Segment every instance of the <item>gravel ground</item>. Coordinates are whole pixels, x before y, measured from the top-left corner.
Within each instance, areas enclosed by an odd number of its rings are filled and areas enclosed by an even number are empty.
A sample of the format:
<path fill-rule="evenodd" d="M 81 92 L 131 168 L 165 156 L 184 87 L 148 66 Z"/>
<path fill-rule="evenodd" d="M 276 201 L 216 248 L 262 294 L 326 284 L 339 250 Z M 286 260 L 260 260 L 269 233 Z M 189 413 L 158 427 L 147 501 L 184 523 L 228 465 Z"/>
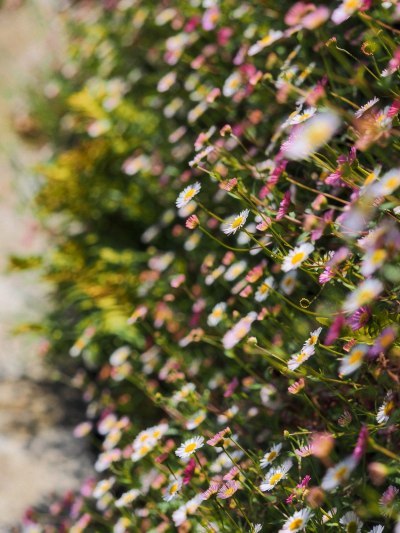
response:
<path fill-rule="evenodd" d="M 39 319 L 48 305 L 48 287 L 41 283 L 39 273 L 10 274 L 7 270 L 7 255 L 23 253 L 40 253 L 46 248 L 46 241 L 33 216 L 30 205 L 36 182 L 27 169 L 46 155 L 46 147 L 40 148 L 24 144 L 13 132 L 11 125 L 12 113 L 23 113 L 25 104 L 22 89 L 28 83 L 36 83 L 35 73 L 50 65 L 61 46 L 61 30 L 60 23 L 52 10 L 57 3 L 53 0 L 7 0 L 0 7 L 0 404 L 0 533 L 12 531 L 12 524 L 18 523 L 25 509 L 42 501 L 49 493 L 59 493 L 77 487 L 82 478 L 91 474 L 90 462 L 83 443 L 71 437 L 71 428 L 77 421 L 74 393 L 67 388 L 54 387 L 49 381 L 39 356 L 38 340 L 24 336 L 14 337 L 11 332 L 19 323 Z"/>

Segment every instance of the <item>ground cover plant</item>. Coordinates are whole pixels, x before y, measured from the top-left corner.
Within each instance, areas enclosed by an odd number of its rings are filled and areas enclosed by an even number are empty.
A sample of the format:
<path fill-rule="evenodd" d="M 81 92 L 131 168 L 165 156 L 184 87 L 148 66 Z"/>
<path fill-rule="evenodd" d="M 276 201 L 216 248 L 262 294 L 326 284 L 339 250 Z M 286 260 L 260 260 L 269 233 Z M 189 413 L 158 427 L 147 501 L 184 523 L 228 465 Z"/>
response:
<path fill-rule="evenodd" d="M 97 478 L 86 482 L 79 494 L 69 494 L 45 510 L 28 510 L 23 527 L 41 531 L 162 531 L 253 532 L 393 531 L 400 516 L 399 422 L 398 265 L 400 245 L 398 189 L 400 185 L 399 138 L 400 8 L 392 1 L 346 0 L 342 3 L 276 2 L 110 0 L 75 6 L 65 13 L 70 30 L 68 57 L 41 94 L 32 95 L 32 120 L 53 145 L 54 156 L 38 170 L 42 179 L 37 203 L 55 246 L 40 262 L 54 288 L 54 309 L 41 328 L 46 338 L 42 349 L 51 363 L 79 389 L 87 405 L 86 420 L 75 429 L 76 437 L 90 439 L 97 451 Z M 16 267 L 34 264 L 39 258 L 13 260 Z"/>

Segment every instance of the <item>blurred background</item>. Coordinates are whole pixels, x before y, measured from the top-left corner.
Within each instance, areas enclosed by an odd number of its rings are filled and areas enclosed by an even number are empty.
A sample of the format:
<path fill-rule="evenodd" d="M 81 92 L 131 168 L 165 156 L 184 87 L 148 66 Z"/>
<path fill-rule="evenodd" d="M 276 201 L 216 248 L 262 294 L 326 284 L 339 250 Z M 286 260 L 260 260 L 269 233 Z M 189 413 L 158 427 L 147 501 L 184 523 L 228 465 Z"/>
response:
<path fill-rule="evenodd" d="M 41 362 L 40 352 L 44 350 L 36 336 L 14 335 L 15 331 L 21 323 L 40 320 L 40 315 L 49 305 L 47 296 L 50 288 L 40 281 L 40 272 L 11 273 L 8 267 L 9 256 L 22 253 L 39 254 L 46 248 L 46 239 L 34 217 L 32 203 L 36 185 L 32 170 L 35 164 L 47 155 L 48 148 L 35 138 L 34 129 L 27 112 L 27 89 L 41 83 L 42 77 L 56 63 L 62 52 L 63 44 L 63 28 L 59 2 L 55 0 L 0 0 L 0 258 L 0 472 L 0 532 L 13 531 L 13 524 L 18 523 L 24 511 L 32 505 L 38 505 L 51 493 L 59 494 L 78 487 L 82 478 L 90 474 L 89 463 L 83 442 L 72 437 L 72 429 L 77 421 L 76 395 L 67 387 L 55 391 L 47 370 Z"/>

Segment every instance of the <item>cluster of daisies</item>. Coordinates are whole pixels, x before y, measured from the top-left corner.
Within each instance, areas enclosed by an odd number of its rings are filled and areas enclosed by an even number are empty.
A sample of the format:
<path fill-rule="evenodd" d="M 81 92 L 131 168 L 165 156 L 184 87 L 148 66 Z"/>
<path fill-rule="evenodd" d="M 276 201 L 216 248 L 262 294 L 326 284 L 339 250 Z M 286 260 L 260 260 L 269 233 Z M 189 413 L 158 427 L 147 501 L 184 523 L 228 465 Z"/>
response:
<path fill-rule="evenodd" d="M 337 0 L 331 3 L 192 0 L 171 2 L 143 0 L 105 0 L 100 7 L 83 6 L 74 22 L 83 30 L 60 74 L 65 84 L 59 92 L 69 104 L 60 125 L 69 141 L 62 156 L 50 165 L 47 196 L 51 205 L 68 205 L 67 218 L 78 222 L 63 239 L 52 273 L 69 306 L 59 314 L 67 323 L 65 338 L 59 323 L 54 324 L 55 351 L 70 350 L 74 386 L 81 389 L 87 406 L 85 420 L 73 431 L 78 438 L 89 437 L 97 448 L 94 477 L 51 507 L 43 531 L 224 533 L 229 532 L 400 532 L 399 465 L 399 341 L 400 177 L 399 8 L 397 1 Z M 24 520 L 25 531 L 42 531 L 43 515 L 29 509 Z M 55 186 L 63 187 L 59 204 L 53 196 Z M 68 255 L 78 250 L 78 261 Z M 71 323 L 76 334 L 71 344 Z"/>

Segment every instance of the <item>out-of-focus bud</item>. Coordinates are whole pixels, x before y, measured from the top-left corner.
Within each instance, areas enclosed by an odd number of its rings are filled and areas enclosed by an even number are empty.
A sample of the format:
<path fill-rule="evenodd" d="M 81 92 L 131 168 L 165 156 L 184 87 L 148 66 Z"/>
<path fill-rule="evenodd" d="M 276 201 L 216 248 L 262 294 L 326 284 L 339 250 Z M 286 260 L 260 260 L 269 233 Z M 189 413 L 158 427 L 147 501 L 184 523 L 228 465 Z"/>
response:
<path fill-rule="evenodd" d="M 378 486 L 383 484 L 388 474 L 388 469 L 385 464 L 377 462 L 372 462 L 368 464 L 368 469 L 369 475 L 373 484 Z"/>
<path fill-rule="evenodd" d="M 325 496 L 325 494 L 323 490 L 319 487 L 311 487 L 308 491 L 306 499 L 311 508 L 316 508 L 320 507 L 323 503 Z"/>
<path fill-rule="evenodd" d="M 333 448 L 334 444 L 334 440 L 333 436 L 329 433 L 315 433 L 311 440 L 312 451 L 313 455 L 321 459 L 328 457 Z"/>

